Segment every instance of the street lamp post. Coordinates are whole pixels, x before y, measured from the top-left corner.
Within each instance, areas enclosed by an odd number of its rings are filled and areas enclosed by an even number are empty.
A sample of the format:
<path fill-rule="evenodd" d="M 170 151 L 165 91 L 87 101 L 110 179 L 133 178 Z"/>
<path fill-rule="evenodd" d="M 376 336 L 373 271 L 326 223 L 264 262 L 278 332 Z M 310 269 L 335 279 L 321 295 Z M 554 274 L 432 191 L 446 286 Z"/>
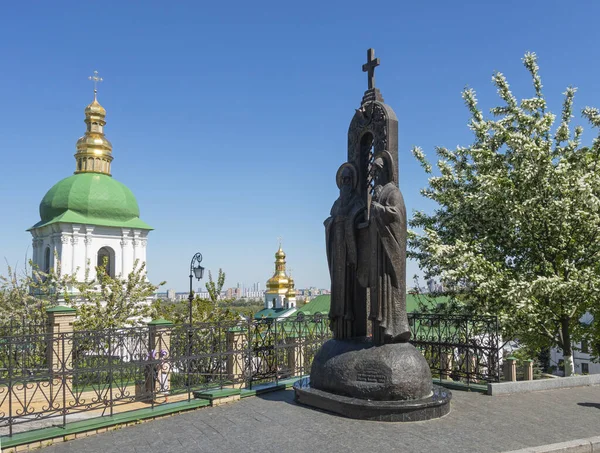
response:
<path fill-rule="evenodd" d="M 193 283 L 193 277 L 197 277 L 198 281 L 202 279 L 203 275 L 204 269 L 200 264 L 202 261 L 202 253 L 196 253 L 193 257 L 190 264 L 190 273 L 189 277 L 190 281 L 189 306 L 189 325 L 191 329 L 192 323 L 192 304 L 194 297 L 192 285 Z"/>
<path fill-rule="evenodd" d="M 193 335 L 192 328 L 192 304 L 194 297 L 192 284 L 194 275 L 199 281 L 203 276 L 204 269 L 200 264 L 202 261 L 202 253 L 196 253 L 193 257 L 190 264 L 190 273 L 189 277 L 190 281 L 189 306 L 189 317 L 187 355 L 187 366 L 186 364 L 187 372 L 186 385 L 188 388 L 188 401 L 191 401 L 191 389 L 192 385 L 191 380 L 191 374 L 193 365 L 195 361 L 192 358 L 192 339 Z"/>

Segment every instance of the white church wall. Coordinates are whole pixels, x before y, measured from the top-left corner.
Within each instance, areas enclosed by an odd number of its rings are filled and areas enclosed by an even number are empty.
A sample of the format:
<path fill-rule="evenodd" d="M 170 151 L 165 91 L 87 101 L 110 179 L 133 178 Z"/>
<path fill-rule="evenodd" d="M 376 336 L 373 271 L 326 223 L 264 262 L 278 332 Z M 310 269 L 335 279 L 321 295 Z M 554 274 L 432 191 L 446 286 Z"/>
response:
<path fill-rule="evenodd" d="M 32 230 L 33 240 L 33 261 L 42 271 L 46 271 L 46 249 L 50 249 L 50 267 L 55 269 L 59 261 L 61 265 L 61 273 L 75 275 L 78 281 L 85 281 L 86 269 L 92 272 L 98 263 L 98 252 L 104 248 L 110 252 L 111 260 L 111 276 L 125 276 L 132 271 L 136 260 L 141 264 L 146 262 L 147 230 L 143 230 L 101 226 L 70 224 L 54 224 Z"/>

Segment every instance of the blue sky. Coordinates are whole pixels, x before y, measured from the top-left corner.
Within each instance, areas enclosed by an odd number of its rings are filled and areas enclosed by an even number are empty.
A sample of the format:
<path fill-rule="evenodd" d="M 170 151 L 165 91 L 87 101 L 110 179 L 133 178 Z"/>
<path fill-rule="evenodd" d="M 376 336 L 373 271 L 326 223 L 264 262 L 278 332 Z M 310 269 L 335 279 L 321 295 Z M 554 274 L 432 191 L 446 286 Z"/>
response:
<path fill-rule="evenodd" d="M 38 204 L 51 185 L 74 172 L 75 141 L 84 133 L 83 108 L 91 101 L 93 86 L 86 78 L 96 69 L 105 80 L 99 87 L 99 100 L 107 110 L 106 135 L 113 145 L 113 177 L 130 187 L 138 199 L 142 219 L 154 227 L 148 242 L 148 265 L 150 281 L 168 280 L 166 287 L 184 291 L 188 283 L 189 262 L 196 251 L 203 253 L 205 267 L 214 272 L 221 267 L 227 274 L 226 286 L 259 282 L 263 286 L 272 273 L 278 235 L 283 237 L 284 247 L 298 287 L 329 287 L 322 223 L 337 195 L 335 172 L 346 157 L 346 130 L 367 86 L 367 76 L 360 70 L 370 46 L 381 60 L 376 79 L 387 103 L 393 107 L 399 119 L 400 184 L 408 210 L 434 208 L 418 194 L 428 179 L 409 152 L 417 144 L 431 157 L 435 146 L 469 146 L 468 113 L 459 94 L 466 84 L 476 89 L 482 107 L 489 109 L 497 101 L 490 77 L 496 69 L 506 74 L 517 97 L 531 96 L 531 82 L 520 61 L 526 50 L 538 53 L 545 92 L 551 108 L 558 112 L 566 85 L 580 88 L 574 105 L 578 112 L 584 105 L 600 106 L 598 18 L 600 14 L 599 2 L 516 1 L 406 2 L 396 1 L 371 2 L 184 2 L 7 2 L 0 13 L 0 132 L 2 152 L 0 253 L 10 265 L 22 266 L 26 254 L 31 255 L 31 236 L 25 230 L 39 220 Z M 408 279 L 419 270 L 415 263 L 408 263 Z M 586 128 L 585 139 L 590 141 L 595 133 Z"/>

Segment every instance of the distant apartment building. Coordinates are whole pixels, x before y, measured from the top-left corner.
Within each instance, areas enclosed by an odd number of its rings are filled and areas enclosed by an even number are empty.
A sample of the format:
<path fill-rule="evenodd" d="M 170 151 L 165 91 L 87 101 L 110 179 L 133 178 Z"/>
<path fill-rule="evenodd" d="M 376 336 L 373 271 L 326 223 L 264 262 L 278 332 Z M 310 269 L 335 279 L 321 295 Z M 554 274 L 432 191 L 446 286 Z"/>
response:
<path fill-rule="evenodd" d="M 429 293 L 436 293 L 443 292 L 445 288 L 444 289 L 444 285 L 440 282 L 437 282 L 437 281 L 433 279 L 429 279 L 427 282 L 427 288 Z"/>
<path fill-rule="evenodd" d="M 265 291 L 263 290 L 254 291 L 250 290 L 245 291 L 243 298 L 251 300 L 261 300 L 261 302 L 264 298 Z"/>

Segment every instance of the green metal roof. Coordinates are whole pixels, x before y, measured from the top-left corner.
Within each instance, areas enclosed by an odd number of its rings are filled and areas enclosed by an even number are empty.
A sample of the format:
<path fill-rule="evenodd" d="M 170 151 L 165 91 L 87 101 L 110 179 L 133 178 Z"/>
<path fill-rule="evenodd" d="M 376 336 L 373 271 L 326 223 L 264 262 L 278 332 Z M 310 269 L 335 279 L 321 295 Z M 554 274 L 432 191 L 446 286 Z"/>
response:
<path fill-rule="evenodd" d="M 313 315 L 318 313 L 325 314 L 329 313 L 330 303 L 330 294 L 322 295 L 316 297 L 299 309 L 295 315 L 302 313 L 305 315 Z M 439 304 L 447 302 L 448 297 L 437 297 L 433 298 L 425 296 L 421 296 L 420 299 L 422 303 L 433 308 Z M 418 303 L 419 299 L 418 296 L 411 294 L 407 294 L 406 303 L 407 309 L 407 313 L 418 311 Z"/>
<path fill-rule="evenodd" d="M 57 305 L 59 306 L 54 306 L 46 310 L 47 313 L 76 313 L 76 309 L 67 306 Z"/>
<path fill-rule="evenodd" d="M 29 229 L 36 228 L 56 223 L 77 223 L 104 226 L 138 228 L 148 230 L 153 229 L 139 218 L 139 206 L 131 190 L 121 183 L 107 175 L 96 173 L 79 173 L 66 178 L 58 182 L 47 192 L 39 206 L 41 220 Z"/>
<path fill-rule="evenodd" d="M 283 317 L 283 315 L 295 308 L 290 308 L 288 309 L 284 308 L 280 308 L 274 309 L 270 308 L 261 310 L 254 315 L 254 319 L 274 319 L 278 318 Z"/>
<path fill-rule="evenodd" d="M 329 294 L 325 295 L 321 295 L 316 297 L 298 309 L 296 316 L 298 313 L 302 313 L 305 315 L 313 315 L 318 313 L 325 314 L 329 313 L 330 303 L 330 295 Z"/>

